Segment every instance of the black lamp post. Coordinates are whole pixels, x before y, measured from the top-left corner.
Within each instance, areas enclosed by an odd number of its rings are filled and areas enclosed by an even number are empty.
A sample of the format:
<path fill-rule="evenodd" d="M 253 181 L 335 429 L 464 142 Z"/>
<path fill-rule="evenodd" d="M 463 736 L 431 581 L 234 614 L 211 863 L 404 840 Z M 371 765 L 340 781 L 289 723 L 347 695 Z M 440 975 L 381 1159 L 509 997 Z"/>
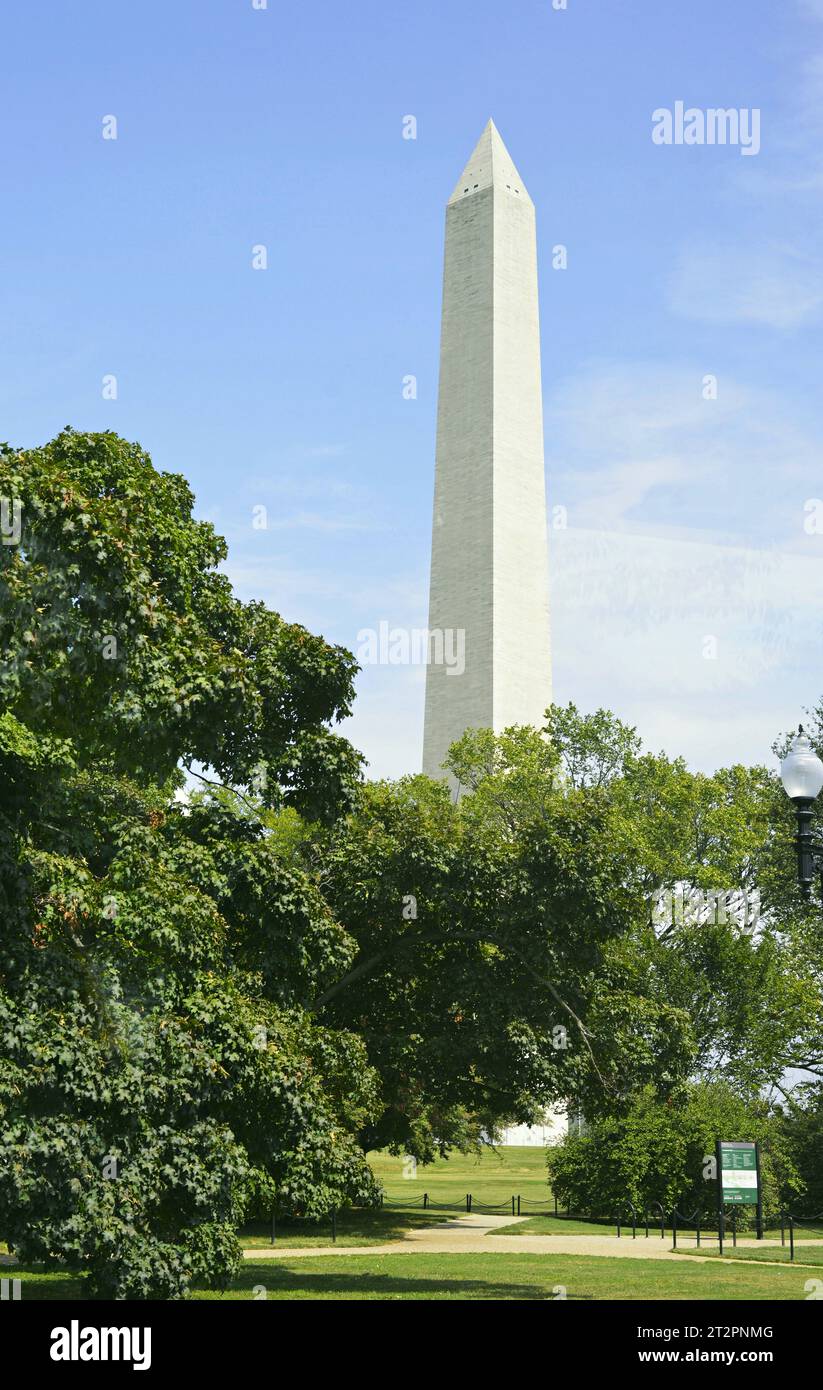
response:
<path fill-rule="evenodd" d="M 799 884 L 803 895 L 808 901 L 815 874 L 823 872 L 823 843 L 814 837 L 811 830 L 812 810 L 814 802 L 823 787 L 823 763 L 815 752 L 801 725 L 781 766 L 781 779 L 786 792 L 796 807 L 797 833 L 796 840 Z M 820 891 L 823 897 L 823 883 Z"/>

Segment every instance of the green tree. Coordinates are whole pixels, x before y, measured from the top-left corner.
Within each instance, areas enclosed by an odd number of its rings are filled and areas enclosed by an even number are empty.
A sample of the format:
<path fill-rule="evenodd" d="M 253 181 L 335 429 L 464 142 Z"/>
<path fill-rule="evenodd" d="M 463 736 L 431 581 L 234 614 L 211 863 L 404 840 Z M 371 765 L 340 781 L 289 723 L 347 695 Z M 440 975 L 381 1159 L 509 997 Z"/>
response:
<path fill-rule="evenodd" d="M 112 434 L 84 434 L 68 429 L 40 450 L 0 450 L 0 495 L 20 503 L 22 528 L 19 545 L 4 545 L 0 553 L 3 599 L 0 611 L 0 701 L 31 731 L 70 738 L 79 766 L 104 767 L 158 784 L 173 776 L 180 762 L 201 764 L 235 787 L 255 782 L 266 805 L 291 804 L 312 818 L 332 817 L 349 804 L 361 761 L 349 744 L 327 727 L 350 713 L 355 662 L 350 654 L 283 620 L 260 603 L 240 604 L 218 566 L 227 556 L 226 545 L 209 524 L 192 518 L 193 495 L 182 476 L 155 471 L 146 452 Z"/>
<path fill-rule="evenodd" d="M 717 1211 L 717 1184 L 714 1160 L 716 1139 L 761 1141 L 761 1169 L 765 1220 L 774 1222 L 784 1201 L 797 1188 L 798 1178 L 787 1144 L 765 1102 L 756 1097 L 742 1097 L 723 1080 L 689 1085 L 677 1096 L 661 1101 L 650 1088 L 638 1094 L 626 1115 L 597 1118 L 585 1134 L 569 1136 L 548 1151 L 549 1181 L 558 1200 L 578 1213 L 596 1217 L 626 1217 L 633 1206 L 638 1215 L 662 1206 L 667 1219 L 674 1206 L 687 1218 L 695 1212 L 710 1216 Z"/>
<path fill-rule="evenodd" d="M 645 993 L 688 1014 L 696 1041 L 695 1074 L 709 1078 L 723 1075 L 745 1092 L 765 1086 L 780 1087 L 788 1069 L 818 1069 L 823 1051 L 823 988 L 818 967 L 814 913 L 802 903 L 795 877 L 792 811 L 776 774 L 762 767 L 721 769 L 711 776 L 689 772 L 683 760 L 643 752 L 634 732 L 603 713 L 584 717 L 571 705 L 564 712 L 552 707 L 546 731 L 563 766 L 589 767 L 586 783 L 608 799 L 613 830 L 631 848 L 623 872 L 644 902 L 633 944 L 646 964 Z M 644 912 L 650 929 L 640 931 Z"/>
<path fill-rule="evenodd" d="M 814 922 L 786 881 L 792 871 L 790 809 L 775 777 L 762 768 L 721 770 L 712 777 L 689 772 L 682 760 L 644 753 L 636 733 L 604 710 L 587 717 L 571 706 L 548 711 L 546 730 L 469 731 L 451 750 L 450 766 L 463 792 L 456 805 L 446 786 L 419 777 L 366 788 L 355 811 L 316 848 L 326 895 L 358 946 L 353 966 L 316 1003 L 321 1016 L 362 1034 L 381 1077 L 385 1110 L 361 1137 L 366 1145 L 396 1144 L 424 1157 L 512 1120 L 532 1120 L 549 1102 L 564 1101 L 592 1116 L 625 1114 L 646 1084 L 661 1101 L 673 1097 L 688 1078 L 725 1079 L 743 1094 L 783 1085 L 786 1071 L 821 1056 L 821 983 L 813 952 Z"/>
<path fill-rule="evenodd" d="M 316 1024 L 306 1004 L 350 964 L 356 947 L 289 850 L 297 811 L 329 825 L 355 797 L 360 757 L 328 727 L 350 710 L 353 658 L 257 605 L 240 605 L 216 568 L 226 549 L 208 526 L 191 518 L 192 496 L 181 478 L 155 472 L 144 452 L 114 436 L 65 433 L 42 450 L 0 452 L 0 494 L 23 504 L 20 543 L 0 548 L 0 691 L 5 707 L 0 719 L 0 902 L 4 924 L 0 947 L 0 1232 L 23 1260 L 63 1260 L 87 1273 L 92 1294 L 116 1298 L 181 1297 L 197 1278 L 224 1285 L 239 1265 L 236 1225 L 255 1202 L 315 1217 L 351 1200 L 374 1201 L 374 1181 L 355 1138 L 378 1108 L 377 1081 L 358 1037 Z M 219 785 L 180 801 L 181 761 Z"/>
<path fill-rule="evenodd" d="M 798 1175 L 796 1199 L 792 1205 L 793 1214 L 818 1218 L 823 1215 L 823 1088 L 819 1083 L 798 1087 L 780 1111 L 780 1126 L 790 1155 Z"/>
<path fill-rule="evenodd" d="M 512 730 L 497 738 L 486 731 L 466 736 L 456 750 L 468 792 L 454 805 L 447 788 L 420 777 L 367 787 L 355 812 L 332 831 L 320 847 L 326 896 L 359 948 L 352 969 L 316 1002 L 320 1018 L 363 1035 L 380 1076 L 385 1110 L 362 1136 L 364 1146 L 396 1145 L 425 1158 L 473 1130 L 476 1138 L 509 1121 L 534 1121 L 555 1100 L 614 1107 L 653 1077 L 664 1090 L 687 1076 L 695 1048 L 686 1014 L 648 991 L 648 966 L 627 948 L 645 908 L 628 871 L 632 850 L 602 790 L 571 789 L 557 774 L 557 762 L 536 731 Z"/>

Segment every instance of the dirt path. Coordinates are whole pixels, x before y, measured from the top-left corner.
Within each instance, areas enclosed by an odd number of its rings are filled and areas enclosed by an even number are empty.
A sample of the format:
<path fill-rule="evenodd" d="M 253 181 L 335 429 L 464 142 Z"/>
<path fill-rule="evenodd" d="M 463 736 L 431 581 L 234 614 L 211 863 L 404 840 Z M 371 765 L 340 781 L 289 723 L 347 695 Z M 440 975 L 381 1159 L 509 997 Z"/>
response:
<path fill-rule="evenodd" d="M 527 1221 L 527 1217 L 495 1216 L 467 1214 L 427 1227 L 417 1227 L 391 1242 L 361 1246 L 335 1244 L 331 1246 L 290 1248 L 286 1245 L 245 1251 L 245 1259 L 268 1258 L 291 1258 L 334 1255 L 401 1254 L 424 1251 L 433 1254 L 456 1253 L 547 1253 L 678 1259 L 693 1258 L 670 1253 L 668 1241 L 619 1239 L 615 1236 L 585 1235 L 494 1235 L 495 1230 Z"/>
<path fill-rule="evenodd" d="M 402 1237 L 386 1243 L 360 1246 L 334 1245 L 292 1248 L 287 1245 L 245 1250 L 246 1260 L 278 1258 L 301 1258 L 358 1255 L 399 1255 L 423 1251 L 434 1254 L 483 1253 L 573 1254 L 619 1258 L 705 1261 L 706 1257 L 671 1251 L 671 1235 L 663 1239 L 658 1236 L 633 1238 L 613 1235 L 494 1235 L 496 1230 L 526 1221 L 528 1217 L 488 1216 L 469 1214 L 428 1227 L 419 1227 L 409 1231 Z M 678 1243 L 684 1252 L 696 1248 L 696 1238 L 679 1236 Z M 781 1245 L 777 1239 L 759 1242 L 760 1247 Z M 796 1264 L 802 1264 L 802 1255 L 799 1249 Z M 805 1243 L 822 1245 L 823 1239 Z M 730 1242 L 726 1252 L 731 1256 L 733 1252 Z"/>

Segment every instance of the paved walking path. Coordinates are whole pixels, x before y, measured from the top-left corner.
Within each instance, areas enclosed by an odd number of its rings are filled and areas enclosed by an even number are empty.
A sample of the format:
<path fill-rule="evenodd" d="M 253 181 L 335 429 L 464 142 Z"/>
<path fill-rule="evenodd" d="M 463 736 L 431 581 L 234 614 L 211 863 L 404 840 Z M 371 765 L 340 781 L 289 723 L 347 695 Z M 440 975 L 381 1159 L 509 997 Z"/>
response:
<path fill-rule="evenodd" d="M 244 1250 L 246 1260 L 278 1258 L 300 1258 L 359 1255 L 398 1255 L 423 1252 L 434 1254 L 487 1253 L 573 1254 L 619 1258 L 705 1261 L 707 1257 L 672 1251 L 670 1232 L 662 1240 L 659 1235 L 641 1236 L 634 1240 L 629 1236 L 587 1234 L 575 1235 L 494 1235 L 496 1229 L 526 1221 L 527 1217 L 498 1216 L 467 1214 L 427 1227 L 416 1227 L 391 1242 L 360 1246 L 339 1244 L 291 1248 L 287 1244 Z M 678 1244 L 684 1252 L 696 1248 L 695 1237 L 678 1235 Z M 758 1243 L 760 1247 L 781 1246 L 779 1240 L 768 1240 Z M 802 1251 L 798 1250 L 796 1264 L 802 1264 Z M 823 1245 L 822 1239 L 803 1243 Z M 734 1252 L 729 1242 L 726 1252 L 730 1255 Z"/>
<path fill-rule="evenodd" d="M 342 1255 L 429 1253 L 569 1253 L 637 1257 L 639 1242 L 605 1235 L 494 1235 L 497 1229 L 525 1222 L 528 1217 L 519 1217 L 466 1214 L 426 1227 L 414 1227 L 400 1237 L 384 1244 L 358 1245 L 334 1245 L 289 1248 L 287 1244 L 245 1251 L 246 1259 Z M 670 1253 L 668 1244 L 657 1237 L 657 1242 L 643 1239 L 642 1245 L 652 1247 L 645 1253 L 647 1258 L 691 1258 Z"/>

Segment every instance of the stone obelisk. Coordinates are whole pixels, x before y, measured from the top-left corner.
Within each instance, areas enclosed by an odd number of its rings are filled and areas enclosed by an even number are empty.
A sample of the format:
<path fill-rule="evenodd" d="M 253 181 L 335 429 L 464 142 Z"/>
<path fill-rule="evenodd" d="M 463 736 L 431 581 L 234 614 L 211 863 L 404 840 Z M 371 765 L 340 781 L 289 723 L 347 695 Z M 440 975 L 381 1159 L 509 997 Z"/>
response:
<path fill-rule="evenodd" d="M 429 620 L 430 650 L 437 650 L 430 634 L 450 630 L 465 634 L 465 665 L 431 662 L 427 667 L 423 770 L 435 778 L 445 777 L 442 765 L 451 743 L 470 728 L 487 727 L 499 732 L 514 723 L 540 726 L 551 699 L 546 501 L 545 496 L 535 210 L 532 201 L 493 122 L 489 121 L 447 205 Z"/>

